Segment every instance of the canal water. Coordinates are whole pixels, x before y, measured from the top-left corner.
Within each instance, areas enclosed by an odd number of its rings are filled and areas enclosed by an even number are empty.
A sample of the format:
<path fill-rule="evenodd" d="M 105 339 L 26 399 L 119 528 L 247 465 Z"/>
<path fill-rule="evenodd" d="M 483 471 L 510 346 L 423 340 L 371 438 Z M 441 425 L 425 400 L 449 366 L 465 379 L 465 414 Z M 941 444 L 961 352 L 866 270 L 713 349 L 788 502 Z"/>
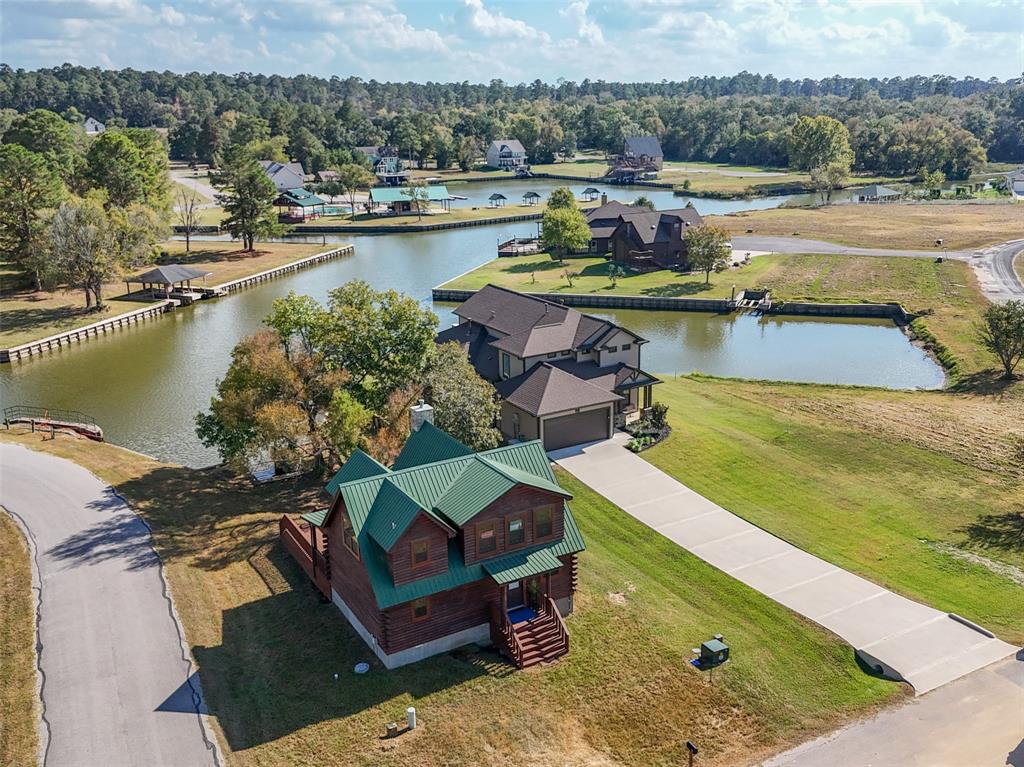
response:
<path fill-rule="evenodd" d="M 395 288 L 430 306 L 430 288 L 494 258 L 496 240 L 505 235 L 525 236 L 535 231 L 535 222 L 525 222 L 511 226 L 469 228 L 422 234 L 329 237 L 325 240 L 353 242 L 356 253 L 220 299 L 202 302 L 151 321 L 27 362 L 0 366 L 0 405 L 20 404 L 80 410 L 98 419 L 110 441 L 167 460 L 199 467 L 216 461 L 217 455 L 201 446 L 194 434 L 194 415 L 206 407 L 239 339 L 259 328 L 274 299 L 293 291 L 324 300 L 329 289 L 358 278 L 378 288 Z M 698 371 L 719 375 L 785 380 L 874 385 L 895 388 L 936 388 L 943 385 L 943 371 L 889 322 L 762 318 L 751 315 L 722 316 L 690 313 L 623 311 L 603 314 L 650 340 L 644 351 L 644 365 L 650 372 L 668 375 Z M 449 304 L 434 307 L 443 327 L 454 321 Z M 734 211 L 747 203 L 732 202 Z"/>

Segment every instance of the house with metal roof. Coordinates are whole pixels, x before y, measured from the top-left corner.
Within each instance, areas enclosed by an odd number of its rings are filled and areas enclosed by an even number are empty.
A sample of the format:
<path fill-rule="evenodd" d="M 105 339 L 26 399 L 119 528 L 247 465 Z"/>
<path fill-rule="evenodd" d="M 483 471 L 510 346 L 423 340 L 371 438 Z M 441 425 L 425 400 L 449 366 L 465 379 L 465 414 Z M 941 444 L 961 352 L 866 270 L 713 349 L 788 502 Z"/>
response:
<path fill-rule="evenodd" d="M 664 157 L 658 138 L 652 135 L 646 136 L 635 136 L 625 138 L 622 158 L 626 164 L 646 170 L 662 170 Z"/>
<path fill-rule="evenodd" d="M 461 322 L 437 334 L 437 343 L 458 342 L 480 375 L 493 383 L 501 399 L 501 431 L 508 440 L 540 440 L 547 451 L 612 437 L 615 428 L 642 416 L 652 404 L 652 387 L 661 381 L 640 368 L 641 349 L 647 340 L 611 322 L 550 301 L 488 284 L 454 310 Z"/>
<path fill-rule="evenodd" d="M 389 469 L 357 449 L 327 485 L 330 507 L 303 515 L 299 525 L 286 516 L 280 525 L 285 544 L 386 667 L 394 668 L 468 644 L 493 644 L 519 668 L 557 659 L 569 651 L 569 639 L 564 618 L 572 612 L 579 554 L 585 546 L 567 502 L 572 498 L 557 482 L 541 442 L 525 442 L 476 453 L 427 421 L 412 433 L 394 464 Z"/>
<path fill-rule="evenodd" d="M 486 162 L 488 166 L 505 170 L 514 170 L 528 167 L 528 158 L 524 147 L 520 141 L 515 139 L 498 139 L 491 142 L 486 152 Z"/>
<path fill-rule="evenodd" d="M 406 187 L 372 187 L 369 192 L 369 199 L 373 206 L 385 205 L 389 212 L 395 214 L 401 214 L 413 212 L 414 202 Z M 427 203 L 431 205 L 438 203 L 444 212 L 450 211 L 450 202 L 453 198 L 448 191 L 445 185 L 430 185 L 426 186 L 427 194 Z"/>

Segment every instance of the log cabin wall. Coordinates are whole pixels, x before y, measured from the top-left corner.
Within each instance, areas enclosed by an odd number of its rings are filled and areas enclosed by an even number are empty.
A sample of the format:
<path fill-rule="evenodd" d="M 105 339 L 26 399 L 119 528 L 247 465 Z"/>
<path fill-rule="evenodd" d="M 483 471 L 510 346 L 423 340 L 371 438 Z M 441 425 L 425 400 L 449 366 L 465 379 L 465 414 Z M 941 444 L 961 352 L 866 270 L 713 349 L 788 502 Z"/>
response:
<path fill-rule="evenodd" d="M 369 577 L 362 562 L 353 555 L 343 543 L 343 534 L 345 515 L 344 503 L 339 498 L 338 505 L 327 527 L 327 540 L 331 571 L 331 587 L 349 607 L 367 630 L 377 638 L 379 645 L 384 643 L 381 613 L 378 608 Z"/>
<path fill-rule="evenodd" d="M 394 545 L 388 554 L 388 561 L 394 584 L 399 585 L 418 579 L 443 573 L 448 570 L 448 536 L 446 531 L 424 514 L 420 514 Z M 429 555 L 427 563 L 414 567 L 412 553 L 412 545 L 414 541 L 426 541 Z"/>
<path fill-rule="evenodd" d="M 404 603 L 383 611 L 383 620 L 385 628 L 386 644 L 382 644 L 384 651 L 390 654 L 476 626 L 490 622 L 491 604 L 500 599 L 499 586 L 489 577 L 428 597 L 430 610 L 429 618 L 413 620 L 412 603 Z"/>
<path fill-rule="evenodd" d="M 464 559 L 467 564 L 499 556 L 532 546 L 537 543 L 560 540 L 564 533 L 564 498 L 526 486 L 517 486 L 485 508 L 464 525 L 460 533 Z M 553 506 L 553 517 L 552 534 L 542 539 L 534 539 L 534 509 L 543 506 Z M 478 550 L 479 526 L 493 521 L 497 523 L 495 531 L 497 542 L 495 551 L 479 555 Z M 508 519 L 523 516 L 525 520 L 525 541 L 520 545 L 510 547 L 507 542 Z"/>

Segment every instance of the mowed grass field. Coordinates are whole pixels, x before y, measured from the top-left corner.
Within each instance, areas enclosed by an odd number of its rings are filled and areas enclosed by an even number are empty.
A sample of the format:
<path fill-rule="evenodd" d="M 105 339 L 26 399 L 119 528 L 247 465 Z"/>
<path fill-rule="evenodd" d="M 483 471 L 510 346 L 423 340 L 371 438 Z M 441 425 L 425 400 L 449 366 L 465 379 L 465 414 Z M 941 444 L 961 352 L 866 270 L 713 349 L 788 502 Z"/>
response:
<path fill-rule="evenodd" d="M 0 765 L 29 765 L 37 762 L 39 708 L 38 704 L 35 649 L 35 604 L 31 589 L 32 583 L 30 556 L 23 534 L 12 518 L 0 507 L 0 633 Z"/>
<path fill-rule="evenodd" d="M 655 398 L 669 405 L 674 432 L 668 440 L 643 454 L 646 459 L 720 505 L 802 548 L 891 589 L 942 610 L 968 616 L 1016 645 L 1024 642 L 1024 440 L 1024 389 L 1017 387 L 986 396 L 945 392 L 901 392 L 806 385 L 728 381 L 695 377 L 672 379 L 657 387 Z"/>
<path fill-rule="evenodd" d="M 124 280 L 111 281 L 104 286 L 104 309 L 100 311 L 86 311 L 83 292 L 70 290 L 35 291 L 14 273 L 0 268 L 0 276 L 7 284 L 0 296 L 0 347 L 5 348 L 40 339 L 144 307 L 147 301 L 124 300 L 126 288 Z M 169 241 L 159 247 L 169 253 L 160 263 L 179 263 L 211 273 L 205 284 L 212 286 L 262 271 L 312 255 L 325 249 L 323 245 L 305 244 L 259 243 L 253 252 L 242 251 L 237 243 L 193 241 L 192 252 L 185 253 L 185 242 Z M 153 263 L 130 270 L 130 275 L 139 274 L 153 267 Z"/>
<path fill-rule="evenodd" d="M 562 473 L 558 477 L 574 495 L 573 508 L 589 548 L 581 556 L 576 610 L 568 621 L 572 652 L 556 665 L 518 673 L 490 650 L 468 649 L 388 672 L 375 663 L 365 677 L 352 674 L 353 664 L 374 657 L 333 606 L 323 602 L 277 541 L 277 521 L 282 509 L 294 514 L 320 505 L 319 483 L 281 484 L 256 489 L 218 469 L 196 471 L 162 464 L 118 448 L 66 437 L 43 443 L 34 435 L 2 431 L 1 437 L 74 459 L 117 487 L 151 525 L 200 674 L 213 720 L 228 751 L 228 765 L 322 765 L 326 754 L 331 763 L 380 766 L 487 765 L 647 765 L 684 763 L 686 739 L 698 742 L 709 765 L 745 764 L 909 694 L 905 687 L 869 676 L 857 665 L 851 647 L 673 545 Z M 689 665 L 691 646 L 722 632 L 732 648 L 732 662 L 715 674 L 714 686 Z M 421 728 L 394 741 L 382 740 L 384 723 L 402 719 L 407 705 L 416 705 Z"/>
<path fill-rule="evenodd" d="M 939 264 L 927 259 L 834 255 L 778 254 L 753 257 L 750 263 L 711 275 L 707 284 L 703 273 L 683 274 L 666 270 L 620 277 L 613 286 L 608 277 L 609 262 L 602 258 L 568 259 L 561 264 L 544 255 L 496 259 L 448 283 L 443 287 L 476 290 L 490 283 L 526 292 L 727 298 L 733 289 L 769 287 L 776 300 L 823 302 L 899 302 L 910 312 L 927 315 L 921 320 L 958 360 L 961 373 L 973 373 L 993 366 L 996 360 L 978 345 L 974 330 L 986 303 L 971 268 L 965 262 L 949 261 Z M 565 271 L 578 273 L 570 287 Z"/>
<path fill-rule="evenodd" d="M 858 247 L 902 248 L 942 252 L 934 243 L 941 238 L 949 250 L 970 249 L 1024 237 L 1024 205 L 1012 202 L 988 203 L 940 203 L 862 205 L 849 204 L 810 208 L 780 208 L 707 217 L 709 222 L 727 228 L 732 234 L 741 235 L 752 229 L 754 235 L 797 236 L 830 241 Z"/>

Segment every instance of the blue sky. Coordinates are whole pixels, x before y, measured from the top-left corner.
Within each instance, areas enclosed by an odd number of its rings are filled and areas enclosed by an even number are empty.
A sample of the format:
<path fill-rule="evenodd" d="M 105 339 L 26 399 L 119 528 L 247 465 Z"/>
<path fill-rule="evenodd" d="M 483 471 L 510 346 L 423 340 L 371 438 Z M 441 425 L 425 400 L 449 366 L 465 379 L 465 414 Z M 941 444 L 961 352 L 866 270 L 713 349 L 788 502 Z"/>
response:
<path fill-rule="evenodd" d="M 703 74 L 732 74 L 744 69 L 782 77 L 885 76 L 939 73 L 1003 79 L 1019 76 L 1024 68 L 1024 0 L 570 0 L 563 2 L 491 0 L 277 0 L 3 0 L 0 14 L 0 60 L 15 67 L 35 68 L 69 62 L 89 66 L 144 69 L 356 76 L 381 80 L 487 81 L 498 77 L 510 82 L 567 79 L 645 80 L 680 79 Z"/>

